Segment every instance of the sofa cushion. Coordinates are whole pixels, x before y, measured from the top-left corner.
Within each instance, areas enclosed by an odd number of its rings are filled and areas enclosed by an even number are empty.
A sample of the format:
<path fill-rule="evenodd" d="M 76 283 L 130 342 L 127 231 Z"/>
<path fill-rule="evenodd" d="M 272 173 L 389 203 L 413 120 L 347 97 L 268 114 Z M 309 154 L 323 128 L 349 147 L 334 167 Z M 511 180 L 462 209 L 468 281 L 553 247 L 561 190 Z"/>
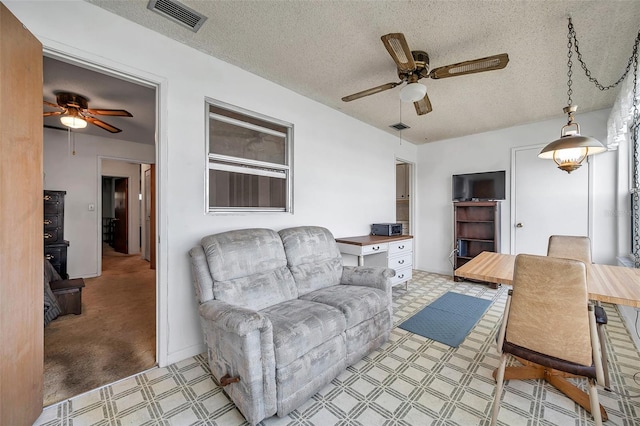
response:
<path fill-rule="evenodd" d="M 304 355 L 317 346 L 344 332 L 346 328 L 345 318 L 341 311 L 331 306 L 304 300 L 296 299 L 280 303 L 259 311 L 272 322 L 275 355 L 277 368 L 284 367 Z"/>
<path fill-rule="evenodd" d="M 300 295 L 305 294 L 323 288 L 339 284 L 342 274 L 343 265 L 342 258 L 334 238 L 330 231 L 322 227 L 305 226 L 285 229 L 279 232 L 285 250 L 288 266 L 291 271 Z"/>
<path fill-rule="evenodd" d="M 385 291 L 373 288 L 353 285 L 339 285 L 321 289 L 304 295 L 299 298 L 332 306 L 338 309 L 345 315 L 347 328 L 354 327 L 362 322 L 375 316 L 381 312 L 388 310 L 389 300 Z"/>
<path fill-rule="evenodd" d="M 214 295 L 216 300 L 220 300 L 241 307 L 251 309 L 257 311 L 284 301 L 294 299 L 297 295 L 291 274 L 287 267 L 285 266 L 266 272 L 224 281 L 219 281 L 214 283 Z"/>
<path fill-rule="evenodd" d="M 287 268 L 287 261 L 281 239 L 275 231 L 267 229 L 243 229 L 207 236 L 201 242 L 213 281 L 213 294 L 215 299 L 246 308 L 257 310 L 288 300 L 295 299 L 298 295 L 296 285 L 290 272 Z"/>

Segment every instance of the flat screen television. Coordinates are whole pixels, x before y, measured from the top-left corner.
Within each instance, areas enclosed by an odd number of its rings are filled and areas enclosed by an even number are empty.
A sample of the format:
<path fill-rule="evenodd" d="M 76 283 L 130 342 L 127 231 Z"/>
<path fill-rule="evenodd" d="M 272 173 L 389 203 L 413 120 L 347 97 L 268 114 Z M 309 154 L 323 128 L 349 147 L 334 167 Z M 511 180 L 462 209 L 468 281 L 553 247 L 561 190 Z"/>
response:
<path fill-rule="evenodd" d="M 479 173 L 461 174 L 452 176 L 452 201 L 492 200 L 505 200 L 505 170 Z"/>

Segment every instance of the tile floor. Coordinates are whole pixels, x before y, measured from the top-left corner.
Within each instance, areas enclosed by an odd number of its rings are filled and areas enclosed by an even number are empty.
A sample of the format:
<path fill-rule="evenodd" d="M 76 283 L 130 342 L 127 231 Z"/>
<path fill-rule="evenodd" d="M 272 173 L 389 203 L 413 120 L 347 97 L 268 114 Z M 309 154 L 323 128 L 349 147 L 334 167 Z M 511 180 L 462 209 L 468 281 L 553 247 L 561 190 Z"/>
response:
<path fill-rule="evenodd" d="M 336 425 L 372 426 L 377 425 L 487 425 L 495 382 L 490 375 L 498 363 L 494 337 L 504 309 L 507 288 L 489 289 L 486 285 L 454 282 L 446 276 L 416 271 L 407 291 L 401 286 L 394 290 L 394 322 L 398 324 L 447 291 L 453 291 L 492 300 L 492 304 L 462 344 L 456 349 L 397 328 L 393 329 L 390 340 L 386 344 L 345 371 L 307 402 L 284 418 L 273 417 L 262 422 L 264 426 L 287 425 L 315 426 Z M 244 418 L 210 376 L 205 356 L 199 355 L 164 368 L 156 368 L 46 408 L 35 424 L 39 426 L 122 425 L 246 425 Z M 500 425 L 592 425 L 591 416 L 548 384 L 536 380 L 518 381 L 506 382 L 499 419 Z M 612 387 L 613 391 L 634 395 L 640 394 L 640 385 L 633 378 L 640 369 L 640 357 L 614 305 L 604 305 L 610 321 L 606 329 Z M 610 415 L 606 426 L 623 426 L 640 425 L 640 398 L 623 396 L 599 388 L 600 401 Z"/>

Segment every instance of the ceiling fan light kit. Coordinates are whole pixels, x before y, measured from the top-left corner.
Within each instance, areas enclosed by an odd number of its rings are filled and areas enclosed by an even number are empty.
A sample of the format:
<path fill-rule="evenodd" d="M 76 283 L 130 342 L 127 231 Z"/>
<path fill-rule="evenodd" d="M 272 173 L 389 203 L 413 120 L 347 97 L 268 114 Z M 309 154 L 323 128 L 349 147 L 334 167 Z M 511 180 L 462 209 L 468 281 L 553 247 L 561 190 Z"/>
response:
<path fill-rule="evenodd" d="M 432 106 L 428 96 L 426 86 L 417 81 L 423 78 L 438 79 L 505 68 L 509 60 L 506 53 L 440 67 L 430 70 L 429 56 L 426 52 L 417 50 L 411 51 L 402 33 L 391 33 L 382 36 L 381 39 L 387 51 L 395 62 L 400 81 L 396 83 L 389 83 L 355 93 L 341 98 L 345 103 L 394 88 L 403 83 L 408 83 L 400 90 L 400 98 L 402 102 L 413 102 L 417 115 L 424 115 L 432 111 Z"/>
<path fill-rule="evenodd" d="M 402 102 L 415 102 L 419 101 L 424 98 L 427 92 L 427 87 L 420 83 L 414 82 L 415 83 L 410 83 L 401 89 L 400 94 L 400 98 Z"/>
<path fill-rule="evenodd" d="M 87 122 L 81 118 L 76 115 L 68 115 L 64 116 L 61 116 L 60 119 L 61 123 L 66 126 L 75 129 L 81 129 L 86 127 L 87 126 Z"/>

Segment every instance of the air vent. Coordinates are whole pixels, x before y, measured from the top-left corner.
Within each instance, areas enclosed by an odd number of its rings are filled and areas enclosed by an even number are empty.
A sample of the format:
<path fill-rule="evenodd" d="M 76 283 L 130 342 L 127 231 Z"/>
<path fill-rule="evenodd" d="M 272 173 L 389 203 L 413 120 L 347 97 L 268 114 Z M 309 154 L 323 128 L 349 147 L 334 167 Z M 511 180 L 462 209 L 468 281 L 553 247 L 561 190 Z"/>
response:
<path fill-rule="evenodd" d="M 149 0 L 148 9 L 158 13 L 190 29 L 194 32 L 197 32 L 206 20 L 207 17 L 180 3 L 174 0 Z"/>
<path fill-rule="evenodd" d="M 401 122 L 388 126 L 395 129 L 399 131 L 407 129 L 411 128 L 410 127 Z"/>

